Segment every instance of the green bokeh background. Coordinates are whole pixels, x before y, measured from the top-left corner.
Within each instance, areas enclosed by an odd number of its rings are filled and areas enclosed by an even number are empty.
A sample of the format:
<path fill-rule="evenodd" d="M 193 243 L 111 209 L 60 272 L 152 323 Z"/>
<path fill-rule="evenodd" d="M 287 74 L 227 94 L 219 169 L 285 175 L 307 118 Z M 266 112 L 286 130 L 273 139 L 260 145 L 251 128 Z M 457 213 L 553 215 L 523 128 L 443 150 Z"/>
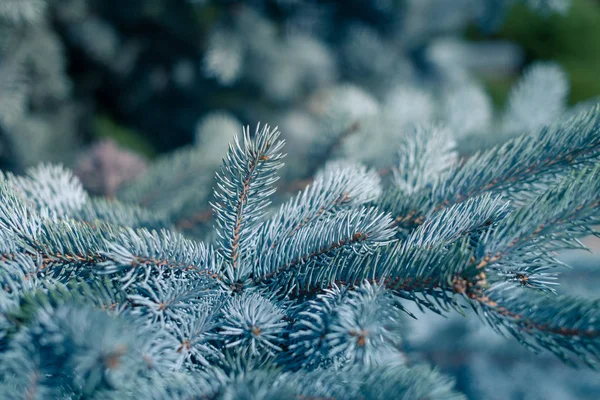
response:
<path fill-rule="evenodd" d="M 527 64 L 533 61 L 542 60 L 554 60 L 563 67 L 568 75 L 571 87 L 569 99 L 570 105 L 600 95 L 600 0 L 572 0 L 572 6 L 566 15 L 557 14 L 544 16 L 523 5 L 517 5 L 511 9 L 502 27 L 493 37 L 500 39 L 505 39 L 519 44 L 524 50 Z M 496 105 L 500 105 L 504 103 L 510 87 L 518 77 L 498 81 L 488 81 L 487 85 Z"/>

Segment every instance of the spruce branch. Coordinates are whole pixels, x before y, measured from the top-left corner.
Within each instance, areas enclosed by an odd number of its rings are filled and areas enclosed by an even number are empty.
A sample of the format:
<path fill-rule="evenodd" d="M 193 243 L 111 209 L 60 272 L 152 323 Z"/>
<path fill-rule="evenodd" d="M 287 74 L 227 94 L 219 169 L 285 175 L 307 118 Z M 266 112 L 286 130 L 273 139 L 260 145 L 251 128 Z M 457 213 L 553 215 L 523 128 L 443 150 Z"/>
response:
<path fill-rule="evenodd" d="M 221 172 L 217 174 L 217 187 L 215 191 L 215 198 L 212 204 L 216 222 L 216 227 L 219 238 L 219 251 L 231 266 L 232 272 L 228 272 L 229 279 L 233 281 L 237 280 L 239 272 L 234 272 L 238 267 L 248 248 L 258 227 L 258 223 L 265 213 L 265 208 L 270 204 L 269 197 L 275 190 L 273 185 L 277 180 L 275 173 L 282 165 L 281 160 L 284 156 L 280 152 L 284 142 L 278 140 L 280 132 L 276 129 L 266 125 L 261 129 L 259 124 L 256 129 L 254 140 L 250 136 L 249 126 L 244 129 L 242 141 L 236 137 L 234 143 L 230 147 L 226 158 L 221 167 Z"/>
<path fill-rule="evenodd" d="M 11 174 L 7 175 L 7 183 L 13 187 L 24 199 L 32 203 L 38 211 L 45 210 L 59 217 L 63 217 L 78 211 L 88 201 L 88 197 L 80 181 L 74 176 L 72 172 L 60 166 L 41 164 L 26 171 L 26 176 L 16 176 Z"/>
<path fill-rule="evenodd" d="M 577 239 L 596 232 L 590 227 L 598 224 L 600 208 L 598 179 L 600 175 L 600 167 L 574 172 L 555 187 L 538 196 L 522 207 L 510 213 L 484 234 L 480 236 L 477 246 L 479 267 L 488 269 L 488 278 L 492 283 L 501 282 L 513 282 L 519 286 L 554 292 L 552 285 L 555 285 L 556 273 L 552 271 L 564 266 L 554 255 L 557 251 L 567 249 L 581 249 L 585 248 Z"/>
<path fill-rule="evenodd" d="M 4 288 L 0 296 L 0 308 L 1 312 L 5 313 L 17 306 L 23 293 L 33 292 L 44 287 L 48 280 L 38 274 L 42 262 L 40 258 L 24 254 L 13 253 L 14 255 L 9 258 L 4 256 L 0 261 L 0 287 Z"/>
<path fill-rule="evenodd" d="M 595 232 L 591 227 L 598 224 L 600 216 L 600 166 L 592 169 L 585 168 L 574 172 L 555 187 L 550 189 L 511 214 L 498 224 L 491 236 L 487 239 L 486 252 L 495 257 L 502 257 L 510 252 L 523 252 L 537 249 L 547 251 L 574 248 L 579 250 L 582 246 L 577 239 Z"/>
<path fill-rule="evenodd" d="M 396 186 L 402 193 L 410 194 L 435 184 L 443 173 L 457 162 L 456 143 L 450 131 L 433 125 L 417 127 L 404 139 L 398 153 L 399 162 L 397 167 L 392 170 Z"/>
<path fill-rule="evenodd" d="M 167 231 L 151 232 L 143 229 L 135 231 L 130 228 L 122 231 L 112 239 L 104 242 L 105 249 L 99 253 L 105 259 L 99 266 L 103 272 L 110 274 L 119 272 L 123 274 L 121 278 L 127 287 L 134 282 L 139 275 L 148 276 L 153 273 L 157 274 L 166 269 L 179 271 L 194 275 L 199 279 L 208 279 L 216 281 L 222 279 L 217 273 L 219 268 L 220 260 L 213 248 L 202 243 L 186 239 L 180 234 Z"/>
<path fill-rule="evenodd" d="M 495 329 L 509 333 L 523 344 L 536 350 L 545 349 L 550 351 L 564 361 L 571 364 L 575 364 L 573 357 L 583 361 L 592 368 L 596 368 L 600 359 L 600 310 L 600 305 L 599 301 L 593 301 L 567 296 L 549 296 L 540 294 L 523 289 L 512 292 L 488 290 L 484 291 L 476 287 L 470 287 L 466 292 L 467 297 L 473 301 L 475 310 L 480 312 L 483 318 Z"/>
<path fill-rule="evenodd" d="M 456 204 L 435 213 L 409 235 L 406 241 L 418 246 L 433 246 L 447 244 L 469 235 L 474 239 L 486 229 L 498 224 L 510 213 L 509 203 L 500 196 L 494 195 L 488 193 L 478 197 L 473 197 L 461 203 Z"/>
<path fill-rule="evenodd" d="M 138 206 L 101 198 L 92 198 L 85 192 L 79 179 L 74 176 L 72 172 L 59 165 L 39 164 L 41 165 L 27 169 L 25 176 L 16 176 L 10 173 L 1 178 L 19 197 L 39 213 L 61 219 L 70 218 L 91 223 L 98 221 L 118 225 L 130 227 L 164 228 L 170 226 L 167 216 L 163 213 L 142 208 Z"/>
<path fill-rule="evenodd" d="M 310 398 L 325 399 L 348 398 L 365 398 L 381 400 L 391 397 L 404 400 L 415 399 L 460 400 L 466 398 L 461 394 L 456 392 L 452 389 L 454 382 L 445 377 L 435 370 L 423 365 L 408 366 L 398 361 L 391 361 L 373 367 L 355 366 L 344 369 L 329 369 L 325 371 L 317 370 L 301 378 L 299 386 L 300 392 Z M 344 376 L 342 383 L 332 386 L 327 383 L 331 380 L 339 382 L 340 375 Z"/>
<path fill-rule="evenodd" d="M 597 107 L 564 121 L 557 122 L 541 129 L 533 134 L 521 136 L 470 158 L 463 164 L 455 166 L 440 178 L 439 184 L 432 188 L 419 191 L 411 196 L 392 190 L 382 197 L 380 205 L 383 209 L 390 211 L 408 230 L 417 226 L 433 211 L 464 201 L 469 198 L 489 192 L 503 194 L 508 198 L 523 202 L 541 192 L 545 187 L 571 171 L 595 164 L 600 153 L 600 109 Z"/>
<path fill-rule="evenodd" d="M 349 293 L 349 288 L 344 286 L 339 287 L 334 283 L 330 289 L 326 289 L 321 293 L 317 294 L 316 298 L 307 302 L 307 304 L 296 314 L 293 330 L 290 334 L 290 338 L 292 342 L 285 357 L 286 364 L 287 369 L 292 369 L 300 367 L 305 368 L 312 369 L 316 368 L 324 362 L 329 355 L 330 350 L 326 338 L 337 315 L 337 308 L 342 304 L 345 297 Z"/>
<path fill-rule="evenodd" d="M 376 208 L 359 208 L 361 209 L 341 211 L 319 222 L 310 224 L 298 230 L 295 235 L 284 240 L 265 253 L 259 254 L 254 262 L 255 268 L 253 281 L 257 284 L 267 283 L 282 288 L 293 288 L 299 277 L 330 268 L 336 258 L 353 254 L 365 255 L 393 240 L 392 222 L 388 215 L 381 213 Z"/>
<path fill-rule="evenodd" d="M 223 302 L 219 300 L 204 303 L 199 307 L 195 307 L 189 315 L 182 316 L 181 320 L 174 324 L 170 324 L 168 328 L 172 337 L 176 340 L 177 344 L 176 352 L 178 356 L 177 359 L 177 365 L 182 366 L 187 362 L 189 366 L 197 363 L 206 367 L 210 366 L 210 361 L 218 360 L 222 358 L 218 348 L 214 346 L 212 342 L 215 338 L 215 332 L 218 326 L 218 318 L 222 310 Z"/>
<path fill-rule="evenodd" d="M 435 193 L 438 197 L 438 204 L 448 205 L 487 191 L 498 192 L 502 191 L 510 195 L 513 191 L 525 188 L 535 189 L 535 186 L 525 186 L 537 181 L 543 181 L 544 177 L 562 176 L 572 169 L 592 165 L 597 162 L 600 146 L 600 139 L 598 133 L 600 129 L 600 109 L 597 108 L 541 129 L 536 133 L 519 137 L 470 159 L 463 165 L 450 172 Z"/>
<path fill-rule="evenodd" d="M 346 363 L 354 363 L 367 366 L 377 365 L 394 358 L 398 360 L 403 359 L 400 350 L 400 341 L 398 337 L 401 307 L 397 305 L 393 297 L 383 286 L 375 285 L 365 282 L 357 288 L 348 292 L 344 301 L 339 303 L 335 309 L 326 309 L 334 315 L 311 316 L 309 311 L 303 313 L 314 321 L 331 321 L 325 326 L 319 327 L 315 333 L 312 328 L 312 323 L 304 324 L 308 331 L 301 331 L 295 337 L 308 336 L 311 344 L 316 344 L 312 338 L 318 334 L 326 344 L 325 357 L 331 359 L 342 356 Z M 302 344 L 304 349 L 310 344 Z"/>
<path fill-rule="evenodd" d="M 535 63 L 526 70 L 519 81 L 510 92 L 507 105 L 503 117 L 502 126 L 503 130 L 513 133 L 521 133 L 539 129 L 560 117 L 565 111 L 569 89 L 568 79 L 565 72 L 556 64 L 549 62 L 545 63 Z"/>
<path fill-rule="evenodd" d="M 406 311 L 398 300 L 407 299 L 441 314 L 471 307 L 498 332 L 508 333 L 535 350 L 546 349 L 569 362 L 579 359 L 594 367 L 599 360 L 597 302 L 553 294 L 554 270 L 561 265 L 553 251 L 584 248 L 579 239 L 599 224 L 600 169 L 597 165 L 597 135 L 596 117 L 583 116 L 541 132 L 536 137 L 548 146 L 537 150 L 549 157 L 568 138 L 580 140 L 569 149 L 573 162 L 540 159 L 541 164 L 521 162 L 517 149 L 532 161 L 533 142 L 525 137 L 454 166 L 452 146 L 445 148 L 446 159 L 417 161 L 415 154 L 430 155 L 436 146 L 435 130 L 416 130 L 402 150 L 405 172 L 395 172 L 405 204 L 418 200 L 407 226 L 376 206 L 381 189 L 378 174 L 364 167 L 341 163 L 329 164 L 308 187 L 269 216 L 267 212 L 282 157 L 278 130 L 259 126 L 252 138 L 248 129 L 231 147 L 218 175 L 213 208 L 216 218 L 217 248 L 168 230 L 135 229 L 174 216 L 132 206 L 79 196 L 84 201 L 45 198 L 58 190 L 78 194 L 77 184 L 64 169 L 44 166 L 28 177 L 6 176 L 0 182 L 0 286 L 0 345 L 8 349 L 0 358 L 0 375 L 9 376 L 20 368 L 28 372 L 15 385 L 20 389 L 60 395 L 67 392 L 82 397 L 104 393 L 129 395 L 153 389 L 170 395 L 219 397 L 260 393 L 304 398 L 393 395 L 456 398 L 448 383 L 430 371 L 401 367 L 400 314 Z M 57 372 L 36 356 L 40 354 L 66 371 Z M 341 373 L 349 379 L 341 384 L 333 378 Z M 174 388 L 190 379 L 197 384 Z M 49 342 L 40 335 L 54 331 Z M 132 331 L 119 337 L 129 323 Z M 397 226 L 405 228 L 399 240 Z M 159 383 L 172 378 L 174 384 Z"/>
<path fill-rule="evenodd" d="M 93 198 L 89 198 L 77 211 L 70 214 L 71 218 L 93 224 L 98 222 L 132 228 L 145 228 L 149 230 L 154 230 L 167 229 L 171 228 L 171 223 L 167 215 L 161 211 L 148 209 L 132 204 L 124 203 L 113 199 Z"/>
<path fill-rule="evenodd" d="M 193 313 L 197 310 L 210 304 L 214 290 L 209 283 L 200 279 L 181 278 L 170 272 L 151 277 L 144 281 L 134 284 L 132 290 L 133 294 L 129 294 L 127 297 L 134 307 L 134 314 L 140 314 L 148 319 L 148 325 L 159 323 L 164 327 L 168 320 L 180 324 L 188 313 Z"/>
<path fill-rule="evenodd" d="M 48 219 L 29 209 L 17 195 L 6 186 L 2 185 L 4 205 L 11 207 L 9 211 L 0 209 L 0 221 L 3 231 L 13 243 L 1 256 L 5 259 L 12 259 L 19 252 L 41 258 L 39 269 L 64 282 L 79 274 L 86 274 L 102 271 L 107 273 L 126 272 L 124 279 L 130 283 L 136 274 L 149 273 L 152 269 L 161 268 L 181 270 L 215 279 L 218 260 L 212 249 L 203 244 L 184 239 L 181 235 L 167 231 L 152 232 L 142 229 L 137 231 L 130 228 L 122 228 L 105 223 L 90 224 L 70 219 Z"/>
<path fill-rule="evenodd" d="M 253 355 L 258 354 L 261 350 L 271 354 L 275 351 L 282 351 L 281 344 L 287 323 L 283 320 L 284 314 L 274 303 L 257 293 L 246 293 L 241 296 L 232 298 L 226 306 L 224 316 L 224 321 L 221 327 L 220 334 L 226 342 L 226 348 L 240 346 Z"/>
<path fill-rule="evenodd" d="M 2 367 L 7 375 L 17 377 L 16 385 L 24 389 L 31 386 L 31 381 L 19 382 L 23 371 L 23 364 L 31 360 L 37 360 L 35 368 L 43 378 L 35 383 L 41 387 L 34 390 L 58 395 L 69 388 L 84 397 L 103 390 L 135 384 L 137 374 L 141 373 L 144 364 L 139 351 L 140 343 L 147 338 L 141 335 L 136 335 L 136 329 L 131 323 L 121 319 L 116 320 L 101 312 L 84 307 L 57 306 L 59 307 L 39 310 L 30 325 L 17 334 L 8 350 L 9 356 L 3 359 Z M 68 374 L 72 367 L 77 374 Z M 57 332 L 53 335 L 45 334 L 49 332 Z"/>
<path fill-rule="evenodd" d="M 325 219 L 332 214 L 346 209 L 353 208 L 373 201 L 381 194 L 380 179 L 374 171 L 369 171 L 363 166 L 338 162 L 329 164 L 315 176 L 314 181 L 296 196 L 281 206 L 278 212 L 274 215 L 262 226 L 258 235 L 260 241 L 258 245 L 259 251 L 268 251 L 268 247 L 273 248 L 281 241 L 296 234 L 302 228 L 310 224 Z"/>
<path fill-rule="evenodd" d="M 15 190 L 4 182 L 0 182 L 0 228 L 5 239 L 12 241 L 17 240 L 34 240 L 40 230 L 41 218 L 38 213 L 30 209 L 23 198 L 17 194 Z"/>

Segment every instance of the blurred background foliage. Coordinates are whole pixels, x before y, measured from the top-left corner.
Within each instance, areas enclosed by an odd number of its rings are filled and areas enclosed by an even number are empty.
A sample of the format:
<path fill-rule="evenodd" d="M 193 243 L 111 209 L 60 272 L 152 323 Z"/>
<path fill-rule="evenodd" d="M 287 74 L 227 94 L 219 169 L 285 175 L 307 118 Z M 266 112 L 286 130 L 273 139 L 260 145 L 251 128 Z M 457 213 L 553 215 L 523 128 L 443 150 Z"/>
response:
<path fill-rule="evenodd" d="M 123 124 L 118 123 L 106 114 L 95 115 L 92 127 L 92 137 L 95 139 L 104 139 L 108 138 L 113 140 L 119 145 L 124 148 L 130 149 L 149 158 L 154 158 L 158 152 L 147 139 L 144 135 L 130 128 Z"/>
<path fill-rule="evenodd" d="M 571 88 L 569 95 L 569 104 L 574 104 L 600 95 L 600 0 L 573 0 L 567 13 L 546 15 L 533 10 L 525 4 L 518 3 L 511 6 L 502 25 L 497 31 L 489 33 L 483 32 L 478 25 L 469 26 L 464 33 L 465 38 L 473 41 L 494 39 L 505 40 L 518 44 L 524 52 L 524 68 L 533 62 L 543 60 L 557 62 L 567 73 Z M 193 137 L 188 134 L 182 133 L 166 146 L 152 139 L 151 135 L 142 129 L 132 127 L 130 122 L 108 106 L 95 119 L 91 137 L 111 137 L 123 146 L 150 157 L 192 141 Z M 213 4 L 209 4 L 193 8 L 194 12 L 189 17 L 188 26 L 178 28 L 190 41 L 206 39 L 210 26 L 218 20 L 223 9 Z M 487 76 L 481 77 L 496 108 L 504 105 L 511 88 L 519 78 L 520 70 L 509 76 Z M 225 87 L 218 88 L 211 87 L 212 94 L 210 107 L 215 109 L 234 108 L 247 93 L 239 93 L 239 88 L 233 89 Z M 157 49 L 156 58 L 166 62 L 171 46 L 175 44 L 184 48 L 187 43 L 175 43 L 183 36 L 177 36 L 177 40 L 170 41 L 166 37 L 162 42 L 165 48 Z M 154 6 L 150 6 L 146 9 L 148 14 L 163 17 L 173 11 L 167 7 L 168 2 L 154 2 Z M 188 19 L 185 15 L 172 15 L 173 20 Z M 110 97 L 110 93 L 100 91 L 99 98 Z M 173 136 L 177 135 L 171 127 L 165 127 Z M 193 27 L 197 38 L 190 34 L 189 27 Z M 73 69 L 82 68 L 74 64 Z"/>
<path fill-rule="evenodd" d="M 500 30 L 491 37 L 508 40 L 517 43 L 524 51 L 526 64 L 539 60 L 555 60 L 567 73 L 571 86 L 569 101 L 572 104 L 600 95 L 600 0 L 573 0 L 569 11 L 565 14 L 542 15 L 523 4 L 515 4 L 509 12 Z M 510 88 L 517 76 L 502 80 L 488 80 L 487 85 L 490 93 L 496 105 L 504 104 Z M 465 35 L 473 39 L 486 39 L 478 29 L 471 27 Z"/>
<path fill-rule="evenodd" d="M 365 3 L 357 1 L 278 0 L 218 1 L 194 0 L 138 0 L 125 2 L 113 0 L 22 0 L 29 11 L 17 19 L 28 19 L 16 29 L 1 33 L 5 37 L 20 37 L 16 44 L 0 40 L 0 65 L 3 59 L 2 50 L 22 46 L 20 63 L 29 57 L 36 88 L 28 100 L 34 113 L 11 131 L 22 132 L 42 131 L 43 121 L 55 131 L 62 130 L 73 144 L 69 146 L 60 138 L 63 158 L 51 156 L 48 161 L 72 162 L 79 147 L 109 136 L 120 145 L 150 158 L 194 142 L 198 119 L 213 110 L 228 110 L 243 123 L 253 123 L 260 119 L 278 123 L 277 117 L 306 106 L 311 92 L 341 82 L 354 83 L 380 100 L 385 97 L 382 87 L 404 82 L 423 84 L 425 74 L 436 80 L 426 57 L 438 38 L 467 39 L 461 43 L 481 43 L 485 54 L 496 60 L 488 62 L 488 67 L 504 56 L 508 61 L 501 73 L 473 74 L 485 87 L 497 110 L 502 108 L 513 85 L 527 66 L 536 61 L 555 61 L 566 73 L 570 82 L 569 103 L 573 104 L 600 95 L 600 1 L 596 0 L 456 0 L 381 0 Z M 218 66 L 211 71 L 206 59 L 219 41 L 222 47 L 212 61 L 223 62 L 219 57 L 231 57 L 228 68 Z M 257 34 L 256 43 L 246 42 L 243 24 L 250 24 Z M 487 6 L 492 22 L 471 16 Z M 0 154 L 3 165 L 19 169 L 19 162 Z M 485 48 L 491 42 L 504 43 L 495 55 L 493 46 Z M 476 50 L 466 49 L 466 58 L 478 58 Z M 391 80 L 389 70 L 395 70 L 397 81 Z M 38 151 L 48 153 L 48 149 L 40 145 Z M 34 138 L 38 133 L 20 133 Z M 31 161 L 37 158 L 30 148 Z"/>

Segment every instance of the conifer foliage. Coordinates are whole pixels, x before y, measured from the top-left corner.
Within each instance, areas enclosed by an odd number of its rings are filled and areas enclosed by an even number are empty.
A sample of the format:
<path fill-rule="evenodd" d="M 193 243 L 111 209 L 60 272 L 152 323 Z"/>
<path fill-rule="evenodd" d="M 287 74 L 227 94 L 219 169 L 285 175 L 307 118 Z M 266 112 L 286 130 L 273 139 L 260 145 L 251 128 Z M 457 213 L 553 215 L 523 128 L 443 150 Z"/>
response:
<path fill-rule="evenodd" d="M 331 163 L 317 173 L 310 185 L 280 205 L 273 204 L 277 172 L 283 165 L 283 141 L 277 128 L 263 125 L 234 139 L 216 176 L 212 205 L 215 234 L 202 242 L 183 236 L 168 220 L 136 205 L 94 198 L 85 193 L 71 173 L 61 167 L 44 165 L 32 169 L 24 176 L 2 175 L 0 183 L 0 369 L 2 398 L 61 398 L 228 399 L 237 398 L 460 399 L 452 381 L 428 366 L 412 364 L 404 355 L 402 331 L 406 318 L 415 317 L 404 308 L 408 301 L 443 314 L 473 309 L 491 327 L 536 351 L 549 351 L 568 363 L 596 368 L 600 360 L 600 303 L 555 293 L 552 285 L 562 264 L 554 257 L 556 250 L 584 248 L 579 240 L 600 223 L 600 111 L 597 107 L 458 162 L 452 140 L 440 142 L 440 126 L 422 126 L 406 137 L 393 178 L 386 181 L 375 170 L 345 162 Z"/>

